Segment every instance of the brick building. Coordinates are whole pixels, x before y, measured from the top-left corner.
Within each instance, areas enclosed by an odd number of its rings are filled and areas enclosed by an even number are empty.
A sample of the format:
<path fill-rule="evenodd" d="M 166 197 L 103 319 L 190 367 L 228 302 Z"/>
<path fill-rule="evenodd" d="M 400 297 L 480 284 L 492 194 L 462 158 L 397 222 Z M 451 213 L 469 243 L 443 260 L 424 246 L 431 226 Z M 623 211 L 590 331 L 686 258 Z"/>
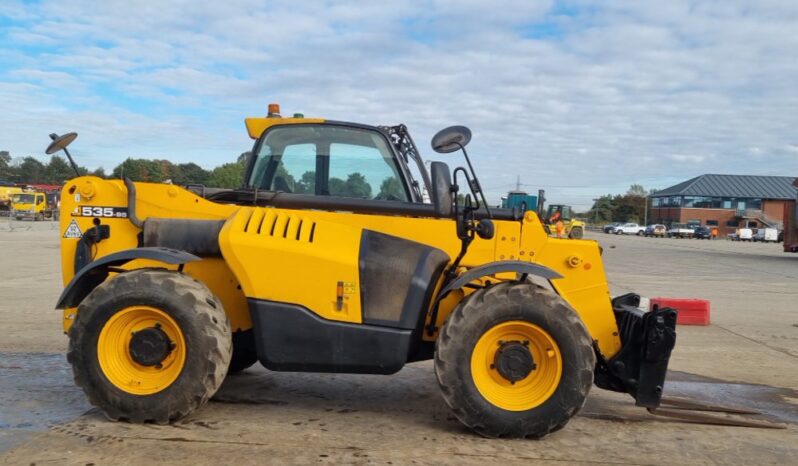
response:
<path fill-rule="evenodd" d="M 721 235 L 734 232 L 737 228 L 744 227 L 758 228 L 765 227 L 782 228 L 785 202 L 794 200 L 796 196 L 795 177 L 770 176 L 728 175 L 705 174 L 675 185 L 651 195 L 652 207 L 650 217 L 652 223 L 661 223 L 669 226 L 673 223 L 696 225 L 717 226 Z"/>

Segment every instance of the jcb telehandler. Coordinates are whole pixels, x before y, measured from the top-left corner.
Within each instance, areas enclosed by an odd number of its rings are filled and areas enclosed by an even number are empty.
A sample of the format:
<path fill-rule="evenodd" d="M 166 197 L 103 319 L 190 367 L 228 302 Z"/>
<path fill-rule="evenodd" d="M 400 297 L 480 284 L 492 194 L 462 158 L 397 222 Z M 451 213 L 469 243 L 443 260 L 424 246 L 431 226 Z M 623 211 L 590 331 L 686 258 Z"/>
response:
<path fill-rule="evenodd" d="M 392 374 L 409 362 L 432 359 L 443 397 L 458 419 L 481 435 L 493 437 L 541 437 L 562 427 L 580 410 L 592 385 L 633 395 L 638 405 L 653 408 L 659 406 L 670 353 L 675 343 L 675 310 L 641 311 L 637 295 L 610 298 L 599 246 L 595 241 L 549 238 L 536 212 L 489 209 L 465 150 L 471 132 L 465 127 L 446 128 L 431 141 L 436 153 L 462 151 L 468 166 L 450 170 L 444 162 L 431 162 L 429 174 L 405 126 L 381 127 L 304 117 L 281 118 L 275 108 L 268 117 L 246 119 L 246 126 L 255 143 L 240 190 L 190 190 L 172 185 L 77 177 L 62 188 L 61 253 L 65 288 L 58 302 L 69 338 L 68 358 L 77 384 L 110 419 L 162 423 L 179 420 L 209 401 L 227 375 L 259 362 L 270 370 Z M 48 151 L 62 149 L 76 136 L 72 133 L 55 138 Z M 424 190 L 430 194 L 431 203 L 422 202 Z"/>

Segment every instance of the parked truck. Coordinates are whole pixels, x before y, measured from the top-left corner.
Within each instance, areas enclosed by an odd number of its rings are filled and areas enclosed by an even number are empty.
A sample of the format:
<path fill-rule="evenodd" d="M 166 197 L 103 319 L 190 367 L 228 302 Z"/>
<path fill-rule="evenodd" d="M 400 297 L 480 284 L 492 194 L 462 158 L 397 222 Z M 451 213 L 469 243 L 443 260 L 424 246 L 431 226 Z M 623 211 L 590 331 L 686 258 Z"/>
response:
<path fill-rule="evenodd" d="M 13 195 L 18 194 L 23 192 L 22 188 L 17 186 L 10 182 L 4 181 L 0 181 L 0 211 L 6 212 L 11 210 L 11 200 Z"/>
<path fill-rule="evenodd" d="M 51 219 L 58 219 L 57 204 L 57 193 L 50 194 L 33 190 L 14 194 L 11 199 L 11 211 L 16 220 L 30 219 L 36 221 L 42 221 L 46 218 Z"/>

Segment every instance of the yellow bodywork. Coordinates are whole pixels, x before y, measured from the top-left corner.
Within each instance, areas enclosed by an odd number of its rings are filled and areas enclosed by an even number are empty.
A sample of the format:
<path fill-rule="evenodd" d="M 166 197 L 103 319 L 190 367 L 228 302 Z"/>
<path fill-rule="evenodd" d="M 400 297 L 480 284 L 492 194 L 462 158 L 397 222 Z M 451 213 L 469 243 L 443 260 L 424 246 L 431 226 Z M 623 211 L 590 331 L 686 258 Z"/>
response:
<path fill-rule="evenodd" d="M 259 117 L 253 117 L 251 118 L 245 118 L 245 124 L 250 138 L 254 139 L 258 139 L 264 131 L 273 126 L 282 125 L 298 124 L 323 123 L 326 121 L 320 118 L 281 118 Z"/>
<path fill-rule="evenodd" d="M 4 205 L 11 206 L 11 199 L 14 194 L 19 194 L 23 193 L 23 189 L 19 187 L 11 186 L 0 186 L 0 205 Z"/>
<path fill-rule="evenodd" d="M 455 220 L 312 210 L 296 210 L 243 206 L 211 202 L 181 187 L 165 184 L 137 183 L 137 216 L 143 220 L 149 217 L 226 220 L 218 241 L 224 258 L 207 259 L 187 264 L 184 271 L 204 283 L 220 298 L 234 331 L 252 328 L 246 297 L 301 304 L 325 319 L 357 323 L 362 322 L 358 260 L 361 232 L 366 229 L 411 240 L 441 249 L 454 260 L 460 249 Z M 519 260 L 545 265 L 564 277 L 552 281 L 552 286 L 578 313 L 605 357 L 612 357 L 621 347 L 598 245 L 595 241 L 549 238 L 535 212 L 527 212 L 521 221 L 495 221 L 496 233 L 493 239 L 475 239 L 460 265 L 467 268 L 502 260 Z M 83 233 L 94 226 L 95 218 L 81 216 L 83 206 L 127 208 L 127 191 L 122 181 L 81 176 L 68 182 L 62 190 L 61 233 L 63 237 L 73 221 Z M 96 244 L 93 259 L 121 250 L 137 247 L 139 230 L 126 218 L 101 218 L 100 222 L 111 226 L 111 237 Z M 64 285 L 72 279 L 77 238 L 64 237 L 61 248 Z M 467 291 L 458 289 L 441 302 L 437 323 L 439 328 Z M 124 265 L 126 269 L 155 266 L 173 268 L 163 264 L 137 260 Z M 64 329 L 68 329 L 76 314 L 74 308 L 64 310 Z M 338 282 L 343 282 L 344 302 L 340 309 L 336 305 Z M 250 136 L 266 129 L 253 123 L 246 121 Z M 488 278 L 493 281 L 515 278 L 509 275 Z"/>

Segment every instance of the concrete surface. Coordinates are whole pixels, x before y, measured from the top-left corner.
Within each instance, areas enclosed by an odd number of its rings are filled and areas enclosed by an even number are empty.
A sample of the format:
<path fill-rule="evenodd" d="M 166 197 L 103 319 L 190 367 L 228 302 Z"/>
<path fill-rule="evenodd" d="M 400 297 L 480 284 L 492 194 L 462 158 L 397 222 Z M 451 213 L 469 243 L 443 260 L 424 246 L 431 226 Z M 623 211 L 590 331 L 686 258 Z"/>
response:
<path fill-rule="evenodd" d="M 788 429 L 777 430 L 698 425 L 656 417 L 634 406 L 629 397 L 593 389 L 584 410 L 564 429 L 540 441 L 482 439 L 461 426 L 451 415 L 440 397 L 430 362 L 412 364 L 393 376 L 273 373 L 259 367 L 229 378 L 210 405 L 172 427 L 107 422 L 96 410 L 88 410 L 81 393 L 73 385 L 63 354 L 67 340 L 61 333 L 60 313 L 51 309 L 61 289 L 58 250 L 58 232 L 45 222 L 27 231 L 9 231 L 0 223 L 0 434 L 0 464 L 131 464 L 135 463 L 204 464 L 368 463 L 385 464 L 794 464 L 798 455 L 798 391 L 798 314 L 796 310 L 798 255 L 781 254 L 779 245 L 590 235 L 602 243 L 608 276 L 614 294 L 635 291 L 647 296 L 694 297 L 712 300 L 712 325 L 707 327 L 680 327 L 666 392 L 716 402 L 753 407 L 765 413 L 760 418 L 783 423 Z"/>

